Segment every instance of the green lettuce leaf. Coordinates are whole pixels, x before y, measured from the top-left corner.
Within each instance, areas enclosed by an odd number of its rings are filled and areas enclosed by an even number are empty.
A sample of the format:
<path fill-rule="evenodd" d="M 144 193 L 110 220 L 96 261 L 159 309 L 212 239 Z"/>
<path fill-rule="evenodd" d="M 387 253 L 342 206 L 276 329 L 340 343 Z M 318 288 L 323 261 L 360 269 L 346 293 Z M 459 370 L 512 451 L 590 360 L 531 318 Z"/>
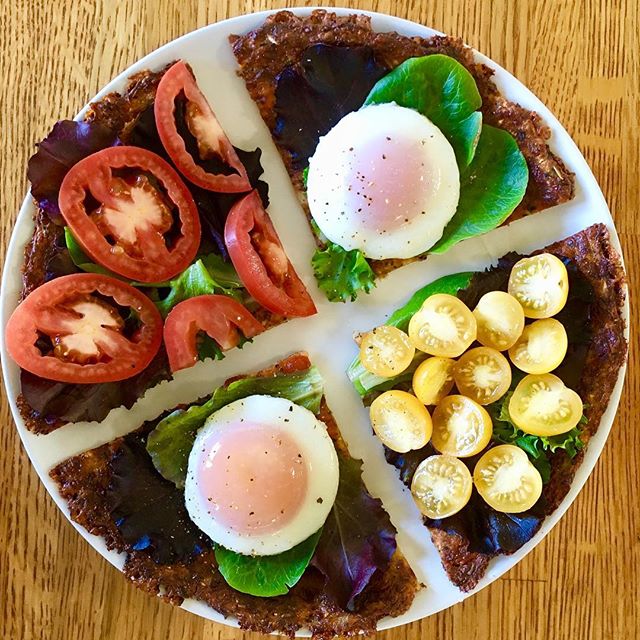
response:
<path fill-rule="evenodd" d="M 203 426 L 207 418 L 216 411 L 232 402 L 251 395 L 267 395 L 285 398 L 302 406 L 317 414 L 324 391 L 323 381 L 318 370 L 313 366 L 305 371 L 268 377 L 248 377 L 237 380 L 224 387 L 217 388 L 205 403 L 174 411 L 160 421 L 148 436 L 146 447 L 156 469 L 163 477 L 180 487 L 184 487 L 189 457 L 197 431 Z"/>
<path fill-rule="evenodd" d="M 512 422 L 508 407 L 515 385 L 512 385 L 512 390 L 496 402 L 486 407 L 492 419 L 493 425 L 493 441 L 505 444 L 512 444 L 524 450 L 529 457 L 531 461 L 541 474 L 543 483 L 549 483 L 551 471 L 549 455 L 559 450 L 564 450 L 572 460 L 584 446 L 580 436 L 582 432 L 580 425 L 566 433 L 555 436 L 544 437 L 528 434 L 521 430 Z M 583 414 L 580 424 L 586 423 L 586 418 Z"/>
<path fill-rule="evenodd" d="M 64 230 L 65 242 L 70 257 L 75 266 L 85 272 L 99 274 L 107 275 L 121 279 L 123 279 L 109 270 L 93 262 L 85 253 L 73 235 L 69 227 L 65 226 Z"/>
<path fill-rule="evenodd" d="M 474 272 L 462 272 L 441 277 L 417 291 L 404 306 L 394 312 L 389 318 L 385 324 L 396 327 L 406 332 L 411 318 L 420 308 L 428 297 L 437 293 L 443 293 L 454 295 L 469 285 Z M 359 356 L 354 359 L 347 370 L 347 374 L 354 387 L 362 398 L 373 390 L 382 391 L 393 388 L 404 383 L 410 383 L 416 368 L 426 356 L 422 352 L 417 352 L 409 368 L 397 376 L 390 378 L 379 377 L 369 372 L 362 366 Z"/>
<path fill-rule="evenodd" d="M 462 240 L 485 233 L 497 227 L 505 221 L 524 197 L 528 181 L 528 166 L 514 138 L 504 130 L 485 125 L 482 130 L 473 162 L 460 172 L 460 197 L 457 209 L 453 217 L 447 225 L 441 238 L 428 252 L 433 253 L 443 253 Z"/>
<path fill-rule="evenodd" d="M 230 586 L 239 592 L 261 597 L 271 597 L 286 594 L 299 580 L 309 564 L 318 544 L 322 528 L 310 537 L 286 552 L 270 556 L 247 556 L 229 550 L 219 545 L 215 546 L 215 555 L 219 571 Z"/>
<path fill-rule="evenodd" d="M 330 301 L 335 302 L 339 301 L 344 302 L 348 299 L 355 300 L 359 292 L 363 290 L 367 293 L 375 286 L 376 276 L 361 250 L 354 249 L 348 251 L 338 245 L 328 241 L 325 248 L 316 250 L 312 260 L 313 271 L 319 287 L 325 294 Z"/>
<path fill-rule="evenodd" d="M 223 294 L 232 297 L 241 302 L 245 301 L 246 294 L 242 283 L 232 264 L 224 261 L 221 256 L 212 253 L 201 257 L 192 264 L 173 280 L 157 283 L 134 282 L 134 286 L 159 289 L 169 289 L 169 293 L 161 299 L 154 301 L 164 318 L 173 307 L 183 301 L 196 296 L 214 294 Z"/>
<path fill-rule="evenodd" d="M 465 67 L 452 57 L 440 54 L 407 59 L 376 83 L 366 100 L 365 105 L 396 102 L 400 106 L 414 109 L 421 113 L 434 123 L 442 132 L 454 149 L 459 167 L 466 167 L 473 159 L 482 127 L 482 115 L 478 110 L 481 106 L 482 100 L 473 77 Z"/>

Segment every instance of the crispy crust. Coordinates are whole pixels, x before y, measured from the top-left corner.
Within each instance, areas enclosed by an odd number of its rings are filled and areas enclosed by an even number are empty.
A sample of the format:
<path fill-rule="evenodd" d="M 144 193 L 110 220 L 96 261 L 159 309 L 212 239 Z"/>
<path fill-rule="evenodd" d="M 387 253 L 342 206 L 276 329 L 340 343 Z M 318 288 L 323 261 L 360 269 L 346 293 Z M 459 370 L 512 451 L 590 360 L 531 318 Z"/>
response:
<path fill-rule="evenodd" d="M 596 224 L 574 235 L 534 253 L 546 251 L 570 259 L 592 286 L 595 294 L 591 309 L 592 335 L 578 391 L 585 404 L 585 415 L 589 421 L 581 438 L 586 445 L 597 430 L 627 355 L 627 344 L 624 334 L 625 325 L 621 310 L 625 299 L 625 275 L 618 255 L 612 246 L 608 230 L 604 224 Z M 440 554 L 443 565 L 451 581 L 464 591 L 472 590 L 485 574 L 491 555 L 470 551 L 466 540 L 460 535 L 429 527 L 432 539 Z M 565 456 L 554 456 L 550 483 L 544 487 L 547 516 L 554 511 L 569 491 L 576 470 L 583 458 L 583 451 L 572 460 Z"/>
<path fill-rule="evenodd" d="M 181 604 L 186 597 L 204 601 L 225 616 L 235 616 L 242 628 L 267 633 L 276 631 L 291 636 L 302 626 L 309 627 L 316 638 L 329 638 L 375 632 L 377 620 L 387 615 L 398 616 L 410 607 L 418 587 L 416 577 L 399 550 L 395 552 L 387 569 L 383 572 L 377 571 L 371 583 L 357 599 L 354 612 L 345 611 L 324 592 L 324 577 L 313 566 L 307 570 L 298 584 L 286 595 L 273 598 L 258 598 L 240 593 L 229 587 L 217 570 L 214 553 L 208 550 L 190 561 L 163 565 L 156 564 L 145 551 L 135 551 L 124 542 L 110 515 L 107 492 L 111 479 L 111 464 L 124 442 L 120 439 L 66 460 L 51 470 L 50 474 L 69 506 L 72 519 L 93 534 L 103 537 L 108 548 L 128 553 L 123 573 L 139 588 L 175 604 Z M 307 354 L 295 354 L 272 367 L 261 371 L 255 375 L 268 376 L 309 368 L 310 364 Z M 319 418 L 325 422 L 340 455 L 350 455 L 324 398 Z"/>
<path fill-rule="evenodd" d="M 230 39 L 239 67 L 238 73 L 244 80 L 248 91 L 273 134 L 276 120 L 275 107 L 275 90 L 278 74 L 286 67 L 298 63 L 304 50 L 311 45 L 321 43 L 348 46 L 371 46 L 378 61 L 391 69 L 411 57 L 442 53 L 455 58 L 468 69 L 474 77 L 483 100 L 482 112 L 486 122 L 509 131 L 515 138 L 529 166 L 530 178 L 526 194 L 522 202 L 510 217 L 508 222 L 528 214 L 570 200 L 574 194 L 574 176 L 548 147 L 550 131 L 537 114 L 503 98 L 492 80 L 493 70 L 485 65 L 475 63 L 472 50 L 464 45 L 460 39 L 438 36 L 428 39 L 402 36 L 394 32 L 377 33 L 372 30 L 369 17 L 358 14 L 342 16 L 323 10 L 317 10 L 307 17 L 299 17 L 288 11 L 283 11 L 268 17 L 262 26 L 242 36 L 234 35 Z M 305 211 L 310 216 L 302 181 L 301 171 L 294 170 L 289 152 L 280 146 L 274 135 L 274 141 L 278 147 Z M 370 262 L 376 274 L 381 276 L 405 264 L 421 258 L 406 260 L 390 259 Z"/>

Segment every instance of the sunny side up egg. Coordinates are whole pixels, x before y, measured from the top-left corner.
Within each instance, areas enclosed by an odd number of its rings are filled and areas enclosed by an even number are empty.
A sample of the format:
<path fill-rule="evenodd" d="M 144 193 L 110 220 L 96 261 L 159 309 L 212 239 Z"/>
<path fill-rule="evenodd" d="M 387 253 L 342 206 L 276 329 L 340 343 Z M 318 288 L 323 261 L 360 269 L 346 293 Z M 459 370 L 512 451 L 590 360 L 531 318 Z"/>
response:
<path fill-rule="evenodd" d="M 348 250 L 358 249 L 371 259 L 410 258 L 425 252 L 437 242 L 458 207 L 460 180 L 454 150 L 440 130 L 427 118 L 414 110 L 391 103 L 365 107 L 344 117 L 321 139 L 309 163 L 307 194 L 311 215 L 322 233 L 331 241 Z"/>
<path fill-rule="evenodd" d="M 231 403 L 213 414 L 198 433 L 190 454 L 185 489 L 185 503 L 192 521 L 215 542 L 237 553 L 248 555 L 274 555 L 285 551 L 302 542 L 322 527 L 335 501 L 339 478 L 338 460 L 334 445 L 324 424 L 310 411 L 286 399 L 259 395 L 254 395 Z"/>

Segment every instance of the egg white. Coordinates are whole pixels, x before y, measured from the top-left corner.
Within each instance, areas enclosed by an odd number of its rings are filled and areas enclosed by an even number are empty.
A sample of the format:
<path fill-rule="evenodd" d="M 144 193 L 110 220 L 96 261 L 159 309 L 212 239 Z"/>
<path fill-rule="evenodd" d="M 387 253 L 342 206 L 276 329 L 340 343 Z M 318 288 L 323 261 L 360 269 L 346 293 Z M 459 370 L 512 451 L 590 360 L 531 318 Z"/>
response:
<path fill-rule="evenodd" d="M 274 555 L 288 550 L 306 539 L 322 527 L 335 501 L 339 478 L 338 460 L 335 448 L 325 424 L 317 419 L 311 411 L 286 399 L 261 395 L 253 395 L 229 404 L 210 416 L 203 427 L 199 430 L 189 457 L 187 476 L 185 486 L 185 504 L 190 517 L 195 524 L 215 542 L 235 552 L 247 555 Z M 207 513 L 197 482 L 196 470 L 200 454 L 209 437 L 218 432 L 231 428 L 239 423 L 241 418 L 246 422 L 265 423 L 285 432 L 295 440 L 307 464 L 307 492 L 302 506 L 294 517 L 278 531 L 269 533 L 241 534 L 228 528 Z"/>
<path fill-rule="evenodd" d="M 427 118 L 415 110 L 388 103 L 365 107 L 344 117 L 321 139 L 309 164 L 307 183 L 307 194 L 311 215 L 322 233 L 331 241 L 348 250 L 358 249 L 371 259 L 410 258 L 425 252 L 441 238 L 445 227 L 453 216 L 458 206 L 460 187 L 459 171 L 452 146 L 438 128 Z M 354 187 L 349 181 L 359 149 L 370 144 L 375 139 L 382 140 L 410 136 L 422 142 L 422 160 L 434 171 L 433 190 L 420 202 L 407 204 L 407 221 L 394 229 L 372 229 L 362 226 L 362 214 L 354 211 L 346 200 L 347 190 Z"/>

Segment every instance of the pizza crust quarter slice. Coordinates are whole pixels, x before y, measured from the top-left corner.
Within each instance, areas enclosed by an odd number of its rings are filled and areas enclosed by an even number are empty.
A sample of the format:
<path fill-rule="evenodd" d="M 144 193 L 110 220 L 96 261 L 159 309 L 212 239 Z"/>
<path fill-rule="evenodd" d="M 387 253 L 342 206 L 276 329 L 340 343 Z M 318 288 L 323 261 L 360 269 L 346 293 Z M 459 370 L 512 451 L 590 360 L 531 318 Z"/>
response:
<path fill-rule="evenodd" d="M 379 618 L 399 615 L 410 607 L 418 587 L 417 579 L 395 543 L 395 531 L 380 501 L 369 496 L 360 477 L 360 461 L 352 459 L 320 389 L 317 417 L 326 427 L 335 447 L 341 467 L 340 482 L 348 483 L 349 487 L 339 488 L 334 509 L 339 508 L 341 491 L 346 491 L 354 503 L 365 501 L 365 519 L 372 517 L 369 541 L 360 540 L 352 523 L 343 521 L 340 541 L 331 540 L 335 533 L 329 514 L 314 556 L 299 581 L 286 594 L 273 597 L 259 597 L 237 591 L 226 582 L 220 570 L 212 541 L 189 519 L 182 490 L 159 474 L 149 454 L 149 436 L 167 414 L 112 442 L 68 459 L 52 469 L 50 474 L 68 505 L 72 519 L 90 533 L 103 537 L 108 548 L 127 554 L 123 572 L 137 587 L 177 605 L 189 598 L 203 601 L 226 617 L 235 617 L 242 628 L 267 633 L 278 632 L 292 637 L 300 627 L 307 627 L 317 639 L 374 632 Z M 351 545 L 372 545 L 369 550 L 376 558 L 354 597 L 345 602 L 334 586 L 341 581 L 339 573 L 327 578 L 319 550 L 344 542 L 347 554 Z M 229 380 L 222 389 L 234 393 L 233 385 L 244 380 L 283 380 L 287 377 L 311 373 L 311 364 L 306 354 L 298 353 L 256 374 Z M 366 556 L 364 563 L 371 563 L 372 557 Z"/>
<path fill-rule="evenodd" d="M 446 36 L 410 37 L 393 32 L 375 32 L 368 16 L 356 14 L 341 16 L 326 10 L 316 10 L 307 16 L 298 16 L 285 10 L 268 17 L 263 24 L 249 33 L 231 36 L 230 40 L 239 66 L 238 71 L 268 128 L 288 170 L 291 180 L 314 231 L 320 252 L 330 250 L 338 240 L 327 241 L 312 217 L 307 196 L 306 183 L 309 160 L 321 139 L 346 115 L 358 111 L 363 104 L 379 104 L 366 97 L 380 79 L 406 61 L 436 55 L 459 64 L 471 84 L 475 83 L 481 106 L 474 116 L 490 129 L 510 133 L 526 163 L 528 182 L 515 209 L 502 215 L 496 224 L 510 222 L 524 216 L 570 200 L 574 195 L 574 176 L 549 146 L 550 130 L 538 114 L 508 100 L 501 94 L 492 78 L 493 69 L 475 60 L 473 51 L 458 39 Z M 380 259 L 375 256 L 357 261 L 351 251 L 322 262 L 314 257 L 314 268 L 321 287 L 332 301 L 354 297 L 361 288 L 368 292 L 375 279 L 407 263 L 426 257 L 426 252 L 404 259 L 389 257 Z M 344 291 L 332 291 L 331 277 L 340 278 L 339 269 L 345 269 L 344 262 L 350 265 L 352 281 L 344 285 Z M 392 232 L 383 231 L 389 243 Z M 334 155 L 335 164 L 341 160 L 337 151 Z M 471 236 L 481 232 L 470 230 Z"/>
<path fill-rule="evenodd" d="M 553 372 L 568 388 L 577 391 L 583 404 L 583 418 L 567 440 L 563 441 L 564 433 L 551 443 L 518 442 L 528 434 L 515 431 L 515 426 L 502 422 L 513 418 L 504 415 L 502 407 L 508 405 L 503 399 L 486 408 L 493 424 L 491 440 L 482 451 L 463 460 L 472 472 L 482 455 L 498 444 L 514 444 L 525 450 L 532 460 L 544 463 L 545 478 L 541 496 L 530 509 L 517 513 L 502 513 L 494 509 L 473 489 L 468 503 L 455 514 L 437 519 L 424 516 L 424 522 L 438 551 L 449 579 L 464 592 L 473 589 L 483 577 L 492 558 L 514 553 L 536 534 L 546 517 L 555 510 L 567 494 L 590 439 L 597 431 L 627 356 L 623 308 L 626 292 L 624 271 L 605 224 L 597 224 L 532 254 L 551 254 L 564 262 L 568 271 L 569 291 L 566 306 L 556 317 L 564 326 L 568 337 L 568 349 L 564 360 Z M 522 256 L 513 253 L 506 255 L 484 272 L 458 274 L 447 276 L 428 285 L 390 319 L 403 317 L 407 324 L 411 316 L 429 296 L 441 293 L 457 296 L 470 309 L 474 309 L 483 295 L 495 291 L 506 291 L 511 269 Z M 388 389 L 412 391 L 412 375 L 388 379 L 360 376 L 363 371 L 357 359 L 350 369 L 350 377 L 366 405 Z M 397 468 L 402 481 L 409 488 L 419 463 L 439 452 L 429 441 L 424 447 L 399 453 L 385 446 L 386 460 Z M 533 455 L 545 458 L 538 461 Z"/>

